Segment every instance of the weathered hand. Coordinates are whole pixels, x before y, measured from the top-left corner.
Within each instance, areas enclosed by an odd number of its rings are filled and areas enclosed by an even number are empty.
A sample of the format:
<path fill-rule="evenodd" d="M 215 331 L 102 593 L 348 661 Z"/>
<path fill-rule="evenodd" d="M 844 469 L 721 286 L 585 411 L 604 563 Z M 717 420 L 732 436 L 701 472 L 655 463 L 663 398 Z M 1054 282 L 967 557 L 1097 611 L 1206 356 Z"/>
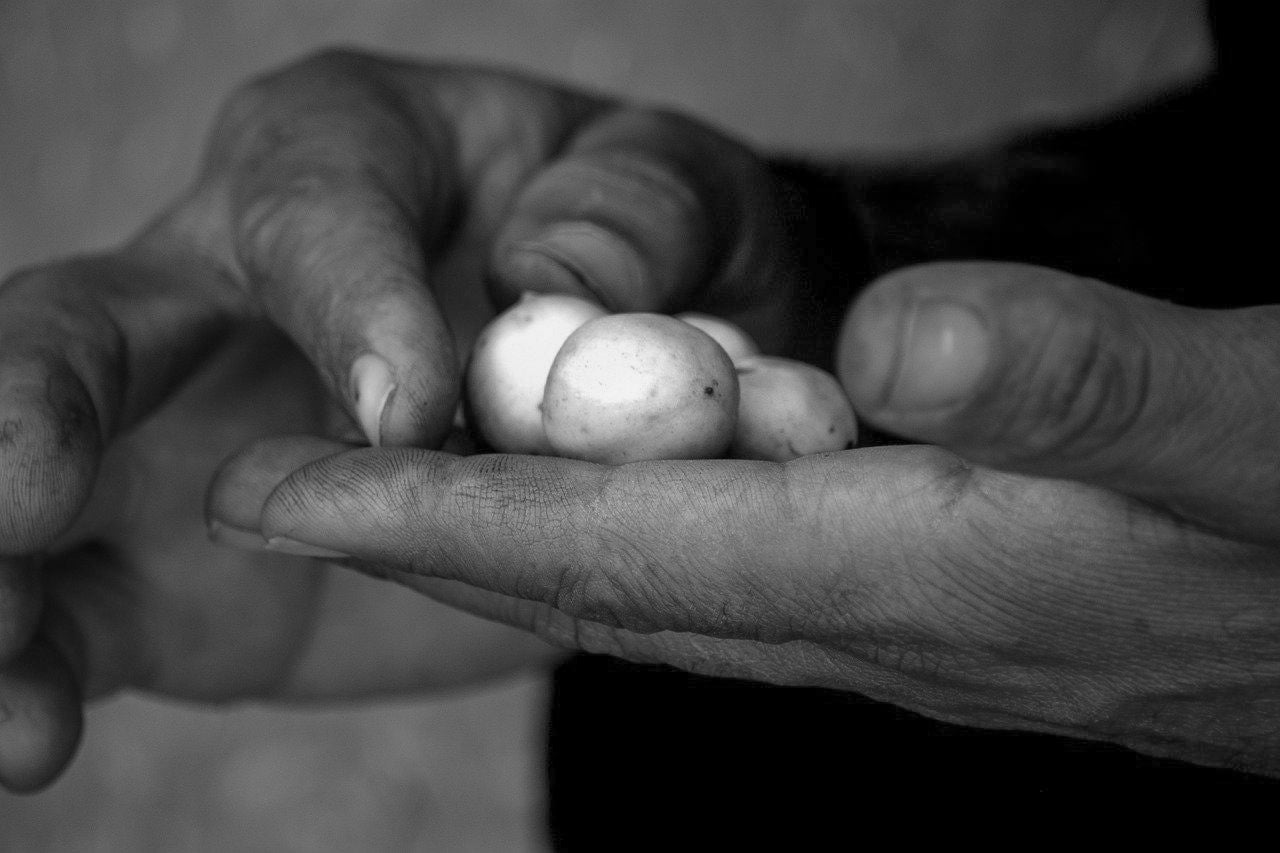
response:
<path fill-rule="evenodd" d="M 216 123 L 203 169 L 194 187 L 120 250 L 16 273 L 0 289 L 0 700 L 0 784 L 27 790 L 49 781 L 69 759 L 78 735 L 81 698 L 132 686 L 199 700 L 350 695 L 427 686 L 501 670 L 531 656 L 546 658 L 545 645 L 347 572 L 302 573 L 296 556 L 241 554 L 207 542 L 202 493 L 220 458 L 250 440 L 287 431 L 364 435 L 374 444 L 438 446 L 449 429 L 458 394 L 459 346 L 499 306 L 524 289 L 585 293 L 615 309 L 699 306 L 731 315 L 776 341 L 788 293 L 772 182 L 762 163 L 737 144 L 686 120 L 492 71 L 423 66 L 340 52 L 319 56 L 252 83 L 233 95 Z M 219 539 L 257 538 L 251 530 L 217 527 Z"/>
<path fill-rule="evenodd" d="M 563 645 L 716 674 L 849 689 L 961 724 L 1038 730 L 1118 742 L 1150 753 L 1280 774 L 1280 455 L 1280 404 L 1271 386 L 1280 363 L 1280 313 L 1273 307 L 1219 313 L 1180 308 L 1044 269 L 986 263 L 912 268 L 874 285 L 854 307 L 841 342 L 840 371 L 862 415 L 893 431 L 945 445 L 881 447 L 803 458 L 785 465 L 732 461 L 638 463 L 610 469 L 572 460 L 498 455 L 464 458 L 423 450 L 352 450 L 280 440 L 256 447 L 223 470 L 214 492 L 213 514 L 276 536 L 346 555 L 348 564 L 536 632 Z"/>

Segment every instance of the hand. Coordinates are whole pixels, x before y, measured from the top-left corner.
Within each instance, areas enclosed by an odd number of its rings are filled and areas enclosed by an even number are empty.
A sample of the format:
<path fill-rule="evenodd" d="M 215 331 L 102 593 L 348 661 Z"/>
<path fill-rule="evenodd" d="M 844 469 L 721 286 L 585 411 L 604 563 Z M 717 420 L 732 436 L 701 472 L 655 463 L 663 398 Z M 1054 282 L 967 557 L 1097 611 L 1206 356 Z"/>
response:
<path fill-rule="evenodd" d="M 342 571 L 302 572 L 286 548 L 263 554 L 238 553 L 207 542 L 202 493 L 221 456 L 252 439 L 285 431 L 364 436 L 373 444 L 438 446 L 448 433 L 458 395 L 460 349 L 477 327 L 521 290 L 558 290 L 590 295 L 613 309 L 699 307 L 735 316 L 767 340 L 779 341 L 790 291 L 772 180 L 762 163 L 736 144 L 690 121 L 495 72 L 415 65 L 332 52 L 251 83 L 232 96 L 216 123 L 197 183 L 137 237 L 116 251 L 17 273 L 0 288 L 0 698 L 0 783 L 21 790 L 44 785 L 67 763 L 78 737 L 81 699 L 131 687 L 197 700 L 350 696 L 439 685 L 491 673 L 552 653 L 523 633 L 460 616 L 405 591 Z M 214 525 L 217 539 L 259 541 L 256 516 L 243 526 Z"/>
<path fill-rule="evenodd" d="M 1280 363 L 1280 308 L 1219 312 L 1180 308 L 1044 269 L 990 263 L 911 268 L 874 285 L 852 309 L 840 347 L 840 371 L 860 413 L 887 429 L 943 445 L 880 447 L 798 459 L 785 465 L 724 460 L 643 463 L 607 468 L 571 460 L 512 456 L 459 457 L 423 450 L 336 450 L 276 440 L 225 469 L 214 490 L 214 514 L 259 519 L 264 534 L 346 555 L 346 564 L 537 632 L 561 645 L 716 674 L 853 690 L 959 724 L 1045 731 L 1122 743 L 1145 752 L 1277 774 L 1280 762 L 1280 400 L 1271 386 Z M 260 479 L 233 509 L 221 501 L 251 468 Z M 257 463 L 277 458 L 274 477 Z"/>

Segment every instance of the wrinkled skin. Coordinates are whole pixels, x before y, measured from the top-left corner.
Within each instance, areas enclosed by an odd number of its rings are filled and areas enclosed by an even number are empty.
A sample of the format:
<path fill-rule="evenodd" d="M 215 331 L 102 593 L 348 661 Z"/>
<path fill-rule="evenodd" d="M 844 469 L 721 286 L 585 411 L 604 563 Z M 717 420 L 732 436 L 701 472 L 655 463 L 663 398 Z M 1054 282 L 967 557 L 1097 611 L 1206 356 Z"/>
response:
<path fill-rule="evenodd" d="M 739 281 L 741 267 L 786 281 L 767 171 L 746 149 L 694 123 L 491 71 L 416 65 L 332 51 L 252 82 L 230 96 L 213 129 L 202 173 L 190 190 L 117 251 L 16 272 L 0 288 L 0 781 L 14 790 L 36 789 L 56 776 L 76 748 L 82 700 L 131 687 L 198 701 L 356 697 L 441 687 L 559 658 L 560 653 L 523 632 L 471 617 L 396 587 L 280 552 L 252 553 L 210 543 L 204 516 L 205 491 L 220 460 L 254 438 L 298 431 L 390 445 L 440 446 L 456 407 L 462 354 L 478 327 L 523 290 L 573 292 L 616 310 L 657 310 L 694 304 L 776 330 L 781 302 L 757 280 Z M 585 266 L 601 258 L 543 233 L 565 221 L 590 240 L 625 226 L 629 241 L 612 258 L 633 276 L 603 280 Z M 214 523 L 216 540 L 263 545 L 255 519 L 243 529 Z M 717 164 L 690 193 L 688 172 L 703 161 Z"/>
<path fill-rule="evenodd" d="M 5 426 L 0 492 L 0 660 L 0 775 L 10 787 L 35 788 L 63 767 L 74 744 L 79 698 L 131 686 L 197 699 L 353 695 L 445 683 L 551 654 L 479 622 L 435 634 L 409 587 L 568 646 L 720 674 L 851 689 L 960 723 L 1062 732 L 1213 764 L 1280 773 L 1276 707 L 1280 652 L 1280 467 L 1276 447 L 1280 408 L 1270 386 L 1280 359 L 1280 320 L 1274 307 L 1215 313 L 1173 307 L 1050 270 L 985 263 L 910 268 L 876 284 L 852 308 L 840 351 L 839 372 L 862 419 L 928 444 L 857 450 L 776 464 L 725 460 L 601 466 L 566 459 L 434 452 L 446 433 L 458 390 L 455 342 L 522 288 L 587 293 L 613 310 L 705 310 L 733 317 L 772 350 L 785 339 L 785 304 L 794 280 L 763 164 L 733 143 L 675 116 L 636 111 L 490 72 L 433 69 L 335 53 L 249 85 L 223 111 L 200 183 L 121 252 L 21 273 L 0 290 L 0 420 Z M 293 429 L 317 433 L 329 398 L 380 447 L 360 448 L 318 437 L 267 437 L 219 468 L 206 508 L 217 539 L 253 549 L 217 551 L 199 530 L 198 500 L 216 459 L 244 441 Z M 242 340 L 254 371 L 233 370 Z M 369 354 L 386 368 L 350 373 Z M 296 562 L 307 553 L 326 555 L 308 571 Z M 446 643 L 470 630 L 486 641 Z"/>

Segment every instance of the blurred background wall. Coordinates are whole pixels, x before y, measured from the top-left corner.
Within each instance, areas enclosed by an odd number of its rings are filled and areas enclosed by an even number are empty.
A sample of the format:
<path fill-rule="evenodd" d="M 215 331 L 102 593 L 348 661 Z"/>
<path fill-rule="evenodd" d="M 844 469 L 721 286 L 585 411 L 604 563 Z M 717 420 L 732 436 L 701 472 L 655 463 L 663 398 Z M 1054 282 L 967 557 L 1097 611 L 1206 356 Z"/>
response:
<path fill-rule="evenodd" d="M 889 155 L 973 141 L 994 132 L 1112 109 L 1156 89 L 1198 76 L 1213 62 L 1199 3 L 1192 0 L 821 0 L 789 2 L 762 0 L 203 0 L 0 0 L 0 272 L 63 253 L 106 246 L 126 236 L 191 178 L 204 133 L 220 100 L 241 80 L 321 46 L 338 43 L 425 57 L 498 62 L 691 111 L 763 146 L 835 154 Z M 301 850 L 540 850 L 540 712 L 546 689 L 532 678 L 470 693 L 376 708 L 299 713 L 265 709 L 204 711 L 125 696 L 91 713 L 84 754 L 70 774 L 48 791 L 25 799 L 0 794 L 0 850 Z"/>

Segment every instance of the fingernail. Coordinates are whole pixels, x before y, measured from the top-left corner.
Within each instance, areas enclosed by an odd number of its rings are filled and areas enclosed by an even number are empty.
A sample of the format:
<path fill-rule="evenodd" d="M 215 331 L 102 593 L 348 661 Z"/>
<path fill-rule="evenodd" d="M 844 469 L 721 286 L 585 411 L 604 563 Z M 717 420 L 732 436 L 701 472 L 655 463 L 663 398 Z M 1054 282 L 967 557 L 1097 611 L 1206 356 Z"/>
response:
<path fill-rule="evenodd" d="M 379 446 L 392 399 L 397 388 L 391 366 L 383 357 L 369 353 L 358 357 L 351 367 L 351 384 L 357 412 L 357 417 L 366 438 L 372 446 Z"/>
<path fill-rule="evenodd" d="M 216 520 L 211 520 L 208 524 L 208 535 L 210 540 L 217 544 L 239 549 L 260 551 L 266 547 L 266 541 L 260 532 L 232 525 Z"/>
<path fill-rule="evenodd" d="M 515 244 L 508 262 L 520 268 L 520 274 L 541 281 L 527 281 L 528 289 L 570 291 L 585 289 L 598 299 L 608 295 L 610 303 L 625 307 L 637 303 L 645 295 L 644 264 L 638 253 L 628 242 L 601 226 L 588 222 L 572 222 L 554 225 L 533 239 Z"/>
<path fill-rule="evenodd" d="M 873 312 L 860 324 L 856 333 L 863 362 L 859 369 L 868 384 L 879 389 L 877 409 L 907 412 L 931 410 L 952 405 L 969 397 L 982 379 L 990 359 L 990 337 L 984 319 L 967 305 L 944 299 L 927 299 L 916 303 L 905 318 L 896 305 L 883 312 Z"/>
<path fill-rule="evenodd" d="M 283 536 L 276 536 L 267 540 L 265 548 L 278 553 L 301 556 L 330 559 L 348 558 L 350 555 L 343 552 L 309 544 Z"/>

